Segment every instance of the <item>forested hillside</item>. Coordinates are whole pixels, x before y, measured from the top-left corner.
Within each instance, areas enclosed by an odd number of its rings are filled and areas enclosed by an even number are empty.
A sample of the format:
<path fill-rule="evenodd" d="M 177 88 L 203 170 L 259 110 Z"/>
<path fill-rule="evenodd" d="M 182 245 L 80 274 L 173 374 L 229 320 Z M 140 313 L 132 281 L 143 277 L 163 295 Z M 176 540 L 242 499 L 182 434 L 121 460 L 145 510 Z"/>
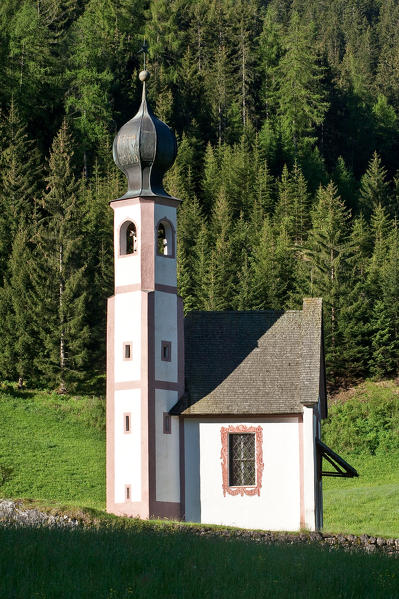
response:
<path fill-rule="evenodd" d="M 85 0 L 2 0 L 0 7 L 0 379 L 23 379 L 28 384 L 64 388 L 101 389 L 105 375 L 105 298 L 112 294 L 112 215 L 107 203 L 126 191 L 125 179 L 112 162 L 111 144 L 117 129 L 137 112 L 141 91 L 137 75 L 143 64 L 142 41 L 150 45 L 146 63 L 151 74 L 148 92 L 154 112 L 176 130 L 180 144 L 177 161 L 165 179 L 168 191 L 184 200 L 179 215 L 178 277 L 186 310 L 300 308 L 303 296 L 323 296 L 325 308 L 325 336 L 330 384 L 398 372 L 399 332 L 399 234 L 397 220 L 399 193 L 399 3 L 395 0 Z"/>

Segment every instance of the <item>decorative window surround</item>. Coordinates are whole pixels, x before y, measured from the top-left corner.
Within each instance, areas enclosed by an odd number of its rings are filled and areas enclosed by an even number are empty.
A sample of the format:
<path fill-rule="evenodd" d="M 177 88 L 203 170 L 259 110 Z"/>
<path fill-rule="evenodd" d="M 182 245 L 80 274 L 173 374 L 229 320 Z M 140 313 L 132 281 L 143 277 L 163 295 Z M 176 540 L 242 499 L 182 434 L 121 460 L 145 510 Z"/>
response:
<path fill-rule="evenodd" d="M 132 342 L 124 342 L 123 345 L 123 360 L 125 361 L 132 360 L 133 358 L 133 352 L 132 350 L 133 346 Z"/>
<path fill-rule="evenodd" d="M 131 413 L 124 413 L 123 416 L 124 433 L 126 434 L 130 434 L 131 432 Z"/>
<path fill-rule="evenodd" d="M 230 426 L 221 428 L 221 458 L 223 495 L 226 496 L 226 493 L 234 496 L 237 495 L 259 496 L 262 485 L 262 480 L 264 465 L 262 455 L 263 435 L 262 426 L 257 426 L 259 427 L 240 425 L 235 426 L 231 425 Z M 252 486 L 229 486 L 229 434 L 251 433 L 255 434 L 255 467 L 256 485 Z"/>
<path fill-rule="evenodd" d="M 168 412 L 164 412 L 163 415 L 163 433 L 166 434 L 171 434 L 171 417 L 169 413 Z"/>
<path fill-rule="evenodd" d="M 167 341 L 161 341 L 161 360 L 164 361 L 170 362 L 171 360 L 171 342 Z"/>

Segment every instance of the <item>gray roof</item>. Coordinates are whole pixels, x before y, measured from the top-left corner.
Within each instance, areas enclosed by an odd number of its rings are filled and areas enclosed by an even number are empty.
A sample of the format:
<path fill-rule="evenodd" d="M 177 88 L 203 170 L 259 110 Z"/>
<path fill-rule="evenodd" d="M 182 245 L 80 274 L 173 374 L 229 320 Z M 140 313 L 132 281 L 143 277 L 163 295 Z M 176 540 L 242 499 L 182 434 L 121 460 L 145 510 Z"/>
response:
<path fill-rule="evenodd" d="M 185 365 L 186 393 L 171 410 L 171 414 L 196 415 L 230 415 L 300 413 L 304 405 L 316 404 L 320 396 L 325 404 L 324 373 L 324 355 L 322 345 L 322 300 L 317 298 L 304 299 L 303 310 L 277 311 L 192 312 L 185 318 Z"/>

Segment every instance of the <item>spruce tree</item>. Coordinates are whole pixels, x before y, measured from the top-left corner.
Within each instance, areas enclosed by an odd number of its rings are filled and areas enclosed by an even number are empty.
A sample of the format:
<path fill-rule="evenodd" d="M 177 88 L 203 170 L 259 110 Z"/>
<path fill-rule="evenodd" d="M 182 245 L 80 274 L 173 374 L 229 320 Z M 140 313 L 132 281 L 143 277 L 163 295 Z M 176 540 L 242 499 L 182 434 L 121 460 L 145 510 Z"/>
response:
<path fill-rule="evenodd" d="M 35 367 L 35 358 L 42 350 L 38 333 L 33 324 L 31 316 L 31 305 L 32 301 L 31 292 L 32 244 L 30 237 L 34 230 L 32 226 L 28 228 L 21 226 L 14 239 L 12 251 L 8 266 L 9 280 L 5 287 L 9 298 L 9 309 L 7 314 L 8 328 L 8 334 L 2 336 L 3 344 L 2 351 L 8 347 L 8 356 L 12 358 L 13 366 L 10 371 L 14 370 L 20 387 L 27 381 L 31 383 L 37 381 L 37 373 Z"/>
<path fill-rule="evenodd" d="M 381 273 L 387 258 L 388 250 L 388 239 L 391 223 L 384 208 L 379 203 L 375 208 L 371 217 L 371 231 L 373 243 L 373 249 L 367 273 L 368 289 L 368 293 L 371 299 L 375 300 L 381 297 L 382 292 Z"/>
<path fill-rule="evenodd" d="M 302 244 L 306 238 L 310 223 L 310 196 L 307 183 L 301 168 L 297 162 L 295 161 L 291 176 L 292 182 L 293 203 L 294 221 L 294 242 L 297 244 Z"/>
<path fill-rule="evenodd" d="M 12 101 L 4 126 L 3 132 L 5 140 L 5 147 L 0 158 L 1 167 L 0 182 L 0 282 L 6 271 L 6 267 L 14 238 L 18 229 L 28 224 L 32 218 L 39 195 L 41 171 L 40 161 L 38 152 L 33 143 L 28 137 L 26 130 L 20 118 L 16 105 Z"/>
<path fill-rule="evenodd" d="M 370 371 L 375 377 L 379 378 L 397 373 L 399 367 L 398 352 L 398 344 L 394 332 L 391 319 L 386 306 L 383 300 L 377 300 L 375 303 L 370 324 L 372 335 L 371 348 Z"/>
<path fill-rule="evenodd" d="M 213 296 L 212 285 L 213 272 L 210 268 L 212 249 L 210 242 L 209 226 L 203 221 L 197 237 L 194 243 L 193 253 L 194 263 L 194 269 L 193 276 L 195 284 L 196 300 L 196 309 L 203 310 L 209 309 L 214 310 L 212 300 Z"/>
<path fill-rule="evenodd" d="M 233 49 L 231 58 L 234 69 L 233 73 L 236 74 L 234 87 L 237 93 L 236 101 L 240 108 L 243 130 L 248 125 L 252 116 L 254 104 L 253 97 L 253 81 L 255 70 L 254 62 L 255 58 L 254 45 L 254 41 L 260 31 L 260 24 L 258 2 L 257 0 L 237 0 L 231 4 L 228 11 L 229 35 Z"/>
<path fill-rule="evenodd" d="M 72 169 L 71 159 L 73 154 L 71 138 L 65 119 L 53 142 L 49 160 L 46 192 L 43 198 L 45 216 L 39 224 L 37 246 L 32 271 L 33 300 L 32 304 L 34 323 L 40 335 L 44 350 L 36 356 L 36 363 L 44 379 L 57 386 L 60 392 L 64 392 L 72 383 L 82 377 L 87 359 L 87 348 L 89 332 L 86 322 L 86 309 L 87 295 L 85 266 L 82 262 L 82 252 L 81 215 L 76 197 L 77 185 Z"/>
<path fill-rule="evenodd" d="M 355 211 L 357 207 L 357 183 L 355 178 L 351 169 L 348 168 L 343 157 L 339 155 L 333 174 L 333 179 L 338 189 L 340 195 L 345 204 L 351 211 Z"/>
<path fill-rule="evenodd" d="M 365 377 L 368 374 L 371 342 L 370 337 L 370 324 L 372 308 L 372 303 L 370 299 L 367 280 L 367 275 L 371 251 L 371 237 L 369 228 L 364 218 L 360 215 L 354 222 L 349 240 L 350 252 L 346 259 L 346 279 L 345 284 L 341 290 L 341 305 L 338 326 L 338 335 L 340 350 L 336 360 L 336 368 L 340 378 L 353 382 Z"/>
<path fill-rule="evenodd" d="M 266 216 L 256 244 L 253 248 L 250 267 L 252 278 L 250 296 L 250 302 L 252 309 L 260 310 L 265 309 L 275 309 L 279 308 L 278 287 L 278 283 L 276 275 L 276 246 L 273 228 L 269 217 Z"/>
<path fill-rule="evenodd" d="M 386 258 L 381 270 L 381 281 L 383 293 L 383 297 L 387 312 L 390 318 L 395 340 L 399 350 L 399 233 L 396 220 L 388 237 L 388 250 Z"/>
<path fill-rule="evenodd" d="M 50 92 L 56 85 L 56 78 L 58 74 L 57 62 L 51 48 L 55 40 L 51 30 L 34 2 L 26 1 L 18 3 L 19 7 L 15 6 L 9 27 L 9 53 L 7 61 L 4 67 L 8 76 L 7 78 L 12 91 L 8 100 L 15 99 L 23 116 L 31 121 L 35 117 L 41 119 L 41 128 L 48 117 L 42 105 L 55 100 Z"/>
<path fill-rule="evenodd" d="M 82 245 L 80 250 L 82 263 L 86 265 L 85 275 L 87 286 L 90 291 L 87 298 L 87 323 L 90 327 L 89 352 L 89 357 L 86 368 L 89 372 L 86 378 L 92 377 L 93 384 L 104 382 L 105 361 L 106 301 L 113 292 L 114 281 L 113 272 L 114 257 L 113 252 L 113 215 L 109 205 L 110 200 L 121 196 L 125 188 L 124 181 L 122 188 L 117 187 L 120 179 L 115 166 L 107 170 L 103 176 L 97 162 L 94 168 L 93 176 L 88 181 L 84 176 L 80 180 L 77 193 L 79 210 L 82 217 L 81 223 Z M 103 387 L 99 390 L 103 392 Z"/>
<path fill-rule="evenodd" d="M 225 188 L 222 187 L 217 197 L 212 216 L 211 225 L 211 232 L 213 240 L 213 246 L 210 255 L 209 271 L 210 291 L 208 301 L 209 309 L 218 310 L 225 310 L 231 308 L 233 299 L 234 287 L 234 276 L 236 271 L 234 261 L 234 234 L 231 216 L 231 206 Z"/>
<path fill-rule="evenodd" d="M 204 219 L 198 199 L 195 196 L 184 201 L 178 211 L 178 229 L 177 252 L 177 275 L 179 292 L 184 298 L 184 307 L 186 312 L 198 308 L 198 283 L 195 276 L 196 258 L 196 243 L 200 234 L 201 228 L 204 223 Z"/>
<path fill-rule="evenodd" d="M 211 213 L 217 194 L 217 192 L 222 182 L 220 163 L 220 155 L 222 152 L 222 147 L 214 147 L 209 143 L 208 143 L 205 150 L 204 161 L 204 170 L 203 172 L 201 189 L 204 200 L 204 207 L 207 214 Z"/>
<path fill-rule="evenodd" d="M 277 71 L 278 78 L 276 96 L 278 108 L 277 113 L 280 119 L 282 135 L 285 147 L 296 154 L 302 144 L 315 138 L 315 127 L 321 125 L 328 107 L 325 91 L 322 84 L 323 71 L 319 63 L 319 59 L 315 50 L 314 33 L 309 25 L 302 24 L 298 13 L 293 11 L 291 17 L 288 31 L 284 39 L 284 48 L 285 52 L 280 61 Z"/>
<path fill-rule="evenodd" d="M 369 217 L 374 209 L 379 205 L 387 209 L 389 205 L 389 185 L 387 179 L 387 172 L 383 165 L 377 152 L 375 152 L 370 160 L 366 173 L 362 176 L 361 180 L 359 204 L 361 209 L 367 218 Z"/>
<path fill-rule="evenodd" d="M 255 139 L 252 155 L 253 173 L 251 194 L 253 199 L 253 204 L 251 208 L 251 218 L 254 211 L 259 210 L 262 215 L 262 222 L 265 214 L 272 215 L 275 202 L 275 181 L 270 169 L 267 159 L 263 155 L 261 147 L 261 143 L 258 134 Z"/>
<path fill-rule="evenodd" d="M 336 374 L 337 357 L 339 357 L 340 347 L 338 333 L 338 327 L 341 304 L 341 294 L 346 281 L 345 266 L 345 260 L 350 251 L 348 226 L 349 214 L 340 197 L 334 184 L 330 182 L 328 186 L 324 188 L 320 187 L 317 196 L 317 202 L 312 213 L 312 227 L 303 250 L 307 258 L 310 269 L 310 291 L 312 296 L 320 296 L 324 299 L 327 359 L 331 375 Z"/>

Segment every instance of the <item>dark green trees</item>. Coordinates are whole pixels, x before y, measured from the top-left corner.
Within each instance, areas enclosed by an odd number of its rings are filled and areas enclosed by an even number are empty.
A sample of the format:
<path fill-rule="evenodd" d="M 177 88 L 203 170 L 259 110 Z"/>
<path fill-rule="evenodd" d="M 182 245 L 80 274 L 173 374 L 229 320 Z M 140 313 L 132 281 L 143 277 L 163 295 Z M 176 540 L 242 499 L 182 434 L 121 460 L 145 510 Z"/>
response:
<path fill-rule="evenodd" d="M 2 0 L 0 12 L 0 376 L 59 387 L 77 384 L 90 388 L 103 383 L 105 354 L 105 302 L 113 286 L 112 217 L 107 201 L 120 196 L 125 182 L 112 163 L 112 139 L 119 126 L 135 114 L 142 90 L 136 75 L 143 65 L 142 42 L 150 42 L 147 62 L 151 75 L 147 93 L 154 112 L 176 130 L 180 144 L 178 158 L 166 181 L 169 192 L 184 200 L 179 214 L 178 285 L 187 309 L 299 308 L 305 295 L 324 296 L 326 336 L 330 381 L 354 380 L 370 375 L 383 376 L 397 372 L 398 332 L 397 243 L 396 221 L 399 209 L 399 176 L 398 7 L 394 1 L 302 1 L 170 0 Z M 73 156 L 68 132 L 64 127 L 49 150 L 65 114 L 74 137 Z"/>
<path fill-rule="evenodd" d="M 50 155 L 46 191 L 43 200 L 43 215 L 38 225 L 37 238 L 34 267 L 32 271 L 32 307 L 36 328 L 42 344 L 41 351 L 36 357 L 36 363 L 44 379 L 57 381 L 60 391 L 64 391 L 70 381 L 78 378 L 87 362 L 87 348 L 89 332 L 86 322 L 85 306 L 87 299 L 87 291 L 85 267 L 83 260 L 83 237 L 81 227 L 81 216 L 77 200 L 77 184 L 72 171 L 72 145 L 66 122 L 64 121 L 53 143 Z"/>

